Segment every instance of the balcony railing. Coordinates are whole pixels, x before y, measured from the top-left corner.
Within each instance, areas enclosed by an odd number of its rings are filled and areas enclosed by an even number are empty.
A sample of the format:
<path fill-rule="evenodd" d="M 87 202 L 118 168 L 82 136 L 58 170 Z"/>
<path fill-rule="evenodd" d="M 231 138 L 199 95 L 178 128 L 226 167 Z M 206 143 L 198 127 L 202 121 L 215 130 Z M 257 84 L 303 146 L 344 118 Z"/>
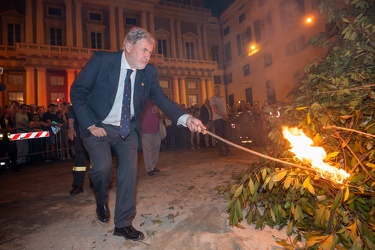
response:
<path fill-rule="evenodd" d="M 60 46 L 45 45 L 37 44 L 18 43 L 14 46 L 0 45 L 0 56 L 15 56 L 19 55 L 28 56 L 60 56 L 80 58 L 89 58 L 93 52 L 98 51 L 97 49 L 83 48 Z M 217 69 L 217 63 L 214 61 L 198 60 L 179 58 L 169 58 L 165 57 L 161 54 L 153 54 L 151 58 L 151 62 L 156 64 L 162 66 L 177 68 L 192 68 L 207 69 L 212 70 Z"/>

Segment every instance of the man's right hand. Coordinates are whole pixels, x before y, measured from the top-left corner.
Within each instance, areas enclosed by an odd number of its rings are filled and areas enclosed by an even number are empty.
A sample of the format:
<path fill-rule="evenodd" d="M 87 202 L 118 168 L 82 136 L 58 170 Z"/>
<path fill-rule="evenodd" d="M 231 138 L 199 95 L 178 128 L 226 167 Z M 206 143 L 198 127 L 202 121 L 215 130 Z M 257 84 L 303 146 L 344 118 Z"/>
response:
<path fill-rule="evenodd" d="M 88 129 L 93 136 L 98 137 L 102 137 L 107 136 L 106 130 L 105 129 L 100 127 L 97 127 L 94 125 L 89 128 Z"/>

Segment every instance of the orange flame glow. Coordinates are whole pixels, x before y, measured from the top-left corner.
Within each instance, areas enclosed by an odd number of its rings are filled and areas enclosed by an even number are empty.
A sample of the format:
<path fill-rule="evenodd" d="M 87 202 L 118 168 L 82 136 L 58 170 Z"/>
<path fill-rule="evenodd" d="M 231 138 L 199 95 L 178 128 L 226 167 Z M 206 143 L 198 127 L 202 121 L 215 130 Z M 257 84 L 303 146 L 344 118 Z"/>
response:
<path fill-rule="evenodd" d="M 292 147 L 290 151 L 294 153 L 299 160 L 309 163 L 313 169 L 315 169 L 323 178 L 331 180 L 341 184 L 351 175 L 341 169 L 338 169 L 323 162 L 327 155 L 325 151 L 322 147 L 310 146 L 314 143 L 310 138 L 305 135 L 302 130 L 295 128 L 290 128 L 283 126 L 283 134 L 284 138 L 290 142 Z"/>

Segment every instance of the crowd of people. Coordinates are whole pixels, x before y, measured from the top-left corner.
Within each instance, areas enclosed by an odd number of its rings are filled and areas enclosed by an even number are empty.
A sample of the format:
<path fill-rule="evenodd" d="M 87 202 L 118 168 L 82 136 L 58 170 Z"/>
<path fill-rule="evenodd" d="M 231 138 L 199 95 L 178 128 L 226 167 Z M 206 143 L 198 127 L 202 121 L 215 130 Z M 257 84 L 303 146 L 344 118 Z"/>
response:
<path fill-rule="evenodd" d="M 70 159 L 74 154 L 71 149 L 67 135 L 67 114 L 69 103 L 63 102 L 58 105 L 52 103 L 47 107 L 47 111 L 43 106 L 21 104 L 13 100 L 9 105 L 0 108 L 1 138 L 1 147 L 0 157 L 1 161 L 5 163 L 16 172 L 22 166 L 33 163 L 57 159 Z M 48 131 L 50 135 L 49 137 L 19 140 L 14 141 L 9 139 L 9 134 L 19 134 L 33 132 L 39 132 L 42 131 Z"/>
<path fill-rule="evenodd" d="M 43 161 L 72 159 L 75 154 L 72 141 L 67 137 L 68 125 L 68 109 L 71 104 L 67 102 L 62 102 L 57 105 L 52 103 L 46 109 L 42 106 L 22 104 L 14 101 L 0 109 L 1 134 L 0 141 L 1 146 L 0 159 L 6 163 L 6 167 L 16 171 L 22 166 Z M 243 100 L 237 102 L 231 107 L 227 107 L 228 113 L 228 117 L 225 123 L 225 127 L 228 131 L 228 139 L 235 142 L 240 143 L 238 139 L 241 135 L 248 135 L 253 141 L 252 145 L 261 146 L 265 144 L 266 118 L 266 112 L 262 112 L 262 108 L 268 104 L 264 104 L 261 108 L 256 102 L 253 106 Z M 159 115 L 166 127 L 167 135 L 165 139 L 161 141 L 160 151 L 183 149 L 204 149 L 215 148 L 217 142 L 213 137 L 196 132 L 191 132 L 187 127 L 179 126 L 172 124 L 171 120 L 159 111 Z M 212 110 L 209 99 L 206 99 L 202 106 L 194 105 L 188 108 L 184 104 L 180 105 L 181 109 L 194 117 L 201 119 L 208 131 L 215 133 L 215 129 Z M 37 132 L 40 131 L 49 131 L 50 137 L 36 139 L 13 141 L 7 139 L 8 134 L 15 133 Z"/>

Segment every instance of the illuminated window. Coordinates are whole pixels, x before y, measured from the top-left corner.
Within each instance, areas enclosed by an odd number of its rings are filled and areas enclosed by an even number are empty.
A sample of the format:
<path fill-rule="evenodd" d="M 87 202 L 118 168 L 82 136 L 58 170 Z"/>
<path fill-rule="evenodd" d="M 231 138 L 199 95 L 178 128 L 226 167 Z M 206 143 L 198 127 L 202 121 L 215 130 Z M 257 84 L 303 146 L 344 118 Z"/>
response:
<path fill-rule="evenodd" d="M 187 84 L 187 88 L 190 89 L 197 89 L 197 83 L 193 81 L 188 81 Z"/>
<path fill-rule="evenodd" d="M 64 77 L 60 76 L 51 76 L 50 79 L 50 84 L 52 85 L 56 85 L 54 86 L 58 85 L 61 86 L 65 85 L 64 81 Z"/>
<path fill-rule="evenodd" d="M 10 103 L 12 101 L 16 101 L 20 103 L 23 103 L 24 101 L 23 92 L 17 91 L 9 91 L 8 94 L 9 99 Z"/>
<path fill-rule="evenodd" d="M 169 87 L 169 81 L 167 80 L 159 80 L 159 83 L 162 88 L 168 89 Z"/>
<path fill-rule="evenodd" d="M 8 84 L 13 84 L 17 85 L 20 84 L 24 84 L 24 79 L 23 75 L 17 74 L 9 74 L 8 77 Z"/>
<path fill-rule="evenodd" d="M 197 95 L 189 94 L 188 97 L 188 103 L 187 107 L 190 107 L 195 105 L 196 104 L 197 104 L 198 97 Z"/>
<path fill-rule="evenodd" d="M 51 93 L 50 96 L 51 98 L 50 103 L 55 103 L 55 104 L 57 103 L 56 100 L 58 98 L 63 101 L 65 100 L 65 94 L 63 93 Z"/>

